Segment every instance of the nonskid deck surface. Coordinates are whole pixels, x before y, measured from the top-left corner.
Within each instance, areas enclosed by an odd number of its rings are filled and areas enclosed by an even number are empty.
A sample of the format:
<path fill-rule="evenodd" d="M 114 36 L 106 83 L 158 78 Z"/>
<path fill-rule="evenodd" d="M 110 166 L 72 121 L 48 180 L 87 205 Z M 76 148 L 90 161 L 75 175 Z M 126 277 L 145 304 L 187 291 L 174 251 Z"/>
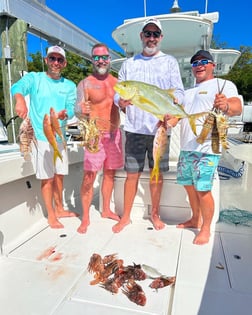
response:
<path fill-rule="evenodd" d="M 252 254 L 250 249 L 252 242 L 252 232 L 250 228 L 233 226 L 222 223 L 217 224 L 216 231 L 212 236 L 209 244 L 202 246 L 197 246 L 192 244 L 196 231 L 177 229 L 174 222 L 167 222 L 166 228 L 160 231 L 153 230 L 150 221 L 142 219 L 136 219 L 120 233 L 114 234 L 111 229 L 115 221 L 101 218 L 99 212 L 93 207 L 91 211 L 91 223 L 86 234 L 82 235 L 76 232 L 80 222 L 80 218 L 69 218 L 61 219 L 66 228 L 57 230 L 48 227 L 38 233 L 7 255 L 0 258 L 0 296 L 1 314 L 16 315 L 52 315 L 131 314 L 171 314 L 176 315 L 217 314 L 238 314 L 241 310 L 245 314 L 250 312 L 252 305 L 252 273 L 251 268 Z M 176 276 L 175 286 L 171 286 L 155 291 L 149 287 L 150 279 L 138 282 L 142 287 L 146 295 L 147 301 L 145 306 L 140 306 L 132 302 L 120 291 L 115 295 L 96 285 L 90 285 L 90 281 L 94 278 L 93 274 L 88 273 L 87 268 L 92 253 L 97 253 L 103 256 L 117 252 L 118 258 L 123 259 L 125 265 L 140 264 L 146 264 L 155 268 L 165 275 L 170 276 Z"/>

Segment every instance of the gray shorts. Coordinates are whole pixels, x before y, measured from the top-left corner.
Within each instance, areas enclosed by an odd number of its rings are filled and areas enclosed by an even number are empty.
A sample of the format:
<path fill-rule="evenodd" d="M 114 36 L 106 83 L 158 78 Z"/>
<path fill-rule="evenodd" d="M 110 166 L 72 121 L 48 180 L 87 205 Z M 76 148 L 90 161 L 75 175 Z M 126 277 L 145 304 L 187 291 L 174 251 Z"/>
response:
<path fill-rule="evenodd" d="M 153 154 L 153 145 L 154 135 L 146 135 L 133 133 L 125 131 L 125 135 L 126 139 L 125 146 L 125 164 L 124 169 L 129 173 L 135 173 L 142 172 L 144 168 L 146 155 L 147 154 L 149 168 L 152 169 L 154 165 Z M 170 139 L 170 135 L 167 135 L 168 141 L 167 147 L 162 159 L 160 160 L 159 168 L 161 172 L 167 172 L 169 169 L 169 155 Z"/>

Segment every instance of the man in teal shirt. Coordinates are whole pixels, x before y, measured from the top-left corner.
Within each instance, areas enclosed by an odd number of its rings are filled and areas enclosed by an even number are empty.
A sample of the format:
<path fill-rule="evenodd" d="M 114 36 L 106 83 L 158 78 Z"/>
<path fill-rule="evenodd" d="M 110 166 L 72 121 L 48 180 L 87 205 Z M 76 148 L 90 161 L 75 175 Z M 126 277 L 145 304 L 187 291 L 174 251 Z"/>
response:
<path fill-rule="evenodd" d="M 68 156 L 61 139 L 57 136 L 57 146 L 63 159 L 57 159 L 55 163 L 53 159 L 54 151 L 52 147 L 49 143 L 44 133 L 43 126 L 43 121 L 46 114 L 50 115 L 50 108 L 53 107 L 62 128 L 65 120 L 74 117 L 74 107 L 76 99 L 76 85 L 71 81 L 61 76 L 61 71 L 66 67 L 67 63 L 65 52 L 61 47 L 57 46 L 48 47 L 47 55 L 45 58 L 45 62 L 48 68 L 46 72 L 30 72 L 24 76 L 12 86 L 11 90 L 16 102 L 16 112 L 18 116 L 24 119 L 28 116 L 33 127 L 36 140 L 36 145 L 33 146 L 32 153 L 33 162 L 36 178 L 41 179 L 41 191 L 42 195 L 48 215 L 48 222 L 51 228 L 63 228 L 62 223 L 57 219 L 61 217 L 74 216 L 77 214 L 63 210 L 62 198 L 63 182 L 64 175 L 68 175 Z M 28 94 L 30 101 L 28 106 L 25 98 Z"/>

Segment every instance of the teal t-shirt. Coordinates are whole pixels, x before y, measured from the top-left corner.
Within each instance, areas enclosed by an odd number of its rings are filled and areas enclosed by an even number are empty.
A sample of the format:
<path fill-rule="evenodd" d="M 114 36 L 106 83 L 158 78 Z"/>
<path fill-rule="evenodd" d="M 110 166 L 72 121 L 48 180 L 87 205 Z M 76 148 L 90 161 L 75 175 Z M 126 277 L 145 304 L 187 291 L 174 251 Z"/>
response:
<path fill-rule="evenodd" d="M 76 100 L 76 86 L 74 82 L 62 77 L 58 80 L 55 80 L 48 77 L 45 72 L 30 72 L 24 76 L 11 87 L 11 91 L 12 95 L 19 93 L 25 96 L 29 96 L 30 101 L 28 105 L 29 109 L 29 116 L 31 120 L 35 135 L 37 140 L 47 141 L 43 131 L 43 121 L 45 114 L 50 114 L 50 108 L 53 107 L 56 112 L 66 109 L 69 120 L 74 116 L 74 108 Z M 61 127 L 64 127 L 65 121 L 59 120 Z M 61 141 L 58 137 L 56 141 Z"/>

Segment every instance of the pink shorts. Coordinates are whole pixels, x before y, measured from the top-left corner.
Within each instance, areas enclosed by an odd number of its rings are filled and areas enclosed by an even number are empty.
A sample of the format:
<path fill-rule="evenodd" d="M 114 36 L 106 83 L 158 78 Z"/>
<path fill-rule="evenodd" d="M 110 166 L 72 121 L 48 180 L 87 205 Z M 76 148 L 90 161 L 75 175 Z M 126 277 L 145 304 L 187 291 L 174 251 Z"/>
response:
<path fill-rule="evenodd" d="M 124 163 L 123 159 L 122 140 L 121 131 L 119 128 L 113 132 L 104 132 L 101 137 L 99 143 L 99 151 L 96 153 L 91 153 L 85 149 L 84 152 L 84 162 L 83 166 L 84 170 L 89 171 L 98 171 L 103 169 L 103 168 L 112 170 L 122 168 Z"/>

